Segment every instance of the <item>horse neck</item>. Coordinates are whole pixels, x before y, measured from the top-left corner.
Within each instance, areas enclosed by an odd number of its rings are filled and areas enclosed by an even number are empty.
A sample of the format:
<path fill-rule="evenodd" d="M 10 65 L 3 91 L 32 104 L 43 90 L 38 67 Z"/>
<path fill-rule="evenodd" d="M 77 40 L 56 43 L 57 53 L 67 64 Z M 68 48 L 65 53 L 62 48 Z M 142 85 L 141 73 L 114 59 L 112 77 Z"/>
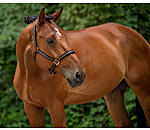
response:
<path fill-rule="evenodd" d="M 18 39 L 16 47 L 16 53 L 18 61 L 20 67 L 20 71 L 22 71 L 24 73 L 26 69 L 27 63 L 26 65 L 27 60 L 32 60 L 34 63 L 32 53 L 33 48 L 32 50 L 33 46 L 33 23 L 31 24 L 29 24 L 22 32 Z"/>

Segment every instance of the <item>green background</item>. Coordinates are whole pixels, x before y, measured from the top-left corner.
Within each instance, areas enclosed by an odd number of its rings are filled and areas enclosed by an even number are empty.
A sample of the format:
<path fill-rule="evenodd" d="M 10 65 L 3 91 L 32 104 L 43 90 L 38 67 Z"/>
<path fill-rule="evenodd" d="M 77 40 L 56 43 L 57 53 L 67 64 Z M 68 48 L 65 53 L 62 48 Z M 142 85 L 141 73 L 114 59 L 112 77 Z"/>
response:
<path fill-rule="evenodd" d="M 111 22 L 115 22 L 132 28 L 138 32 L 150 43 L 150 4 L 65 4 L 61 3 L 59 4 L 0 4 L 0 127 L 31 127 L 28 120 L 24 110 L 23 103 L 17 95 L 15 91 L 12 83 L 16 65 L 17 61 L 15 49 L 16 47 L 17 40 L 21 32 L 27 25 L 23 21 L 23 17 L 33 15 L 38 15 L 43 7 L 46 7 L 46 11 L 47 15 L 52 14 L 57 11 L 62 7 L 64 7 L 64 10 L 57 24 L 61 27 L 66 30 L 75 30 L 98 25 L 105 23 Z M 86 104 L 78 105 L 71 105 L 65 106 L 66 117 L 67 127 L 115 127 L 113 120 L 110 115 L 107 108 L 105 100 L 102 98 L 95 101 Z M 136 99 L 135 95 L 132 90 L 128 88 L 125 94 L 124 102 L 129 116 L 132 121 L 133 127 L 137 127 L 136 105 L 135 101 Z M 51 119 L 47 111 L 45 109 L 45 119 L 46 127 L 52 127 Z"/>

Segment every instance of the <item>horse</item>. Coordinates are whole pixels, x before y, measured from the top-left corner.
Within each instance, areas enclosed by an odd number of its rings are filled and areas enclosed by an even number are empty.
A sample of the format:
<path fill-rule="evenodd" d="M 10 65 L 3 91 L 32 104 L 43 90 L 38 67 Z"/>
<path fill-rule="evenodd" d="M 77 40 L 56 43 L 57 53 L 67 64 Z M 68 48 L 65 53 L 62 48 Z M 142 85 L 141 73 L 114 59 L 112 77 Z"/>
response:
<path fill-rule="evenodd" d="M 125 109 L 123 101 L 124 99 L 124 94 L 128 85 L 129 85 L 138 98 L 144 112 L 146 119 L 146 126 L 150 128 L 150 52 L 150 45 L 139 33 L 128 27 L 115 23 L 108 23 L 97 26 L 86 28 L 81 30 L 69 31 L 64 30 L 54 23 L 59 19 L 63 9 L 62 8 L 48 18 L 45 13 L 45 7 L 40 11 L 40 15 L 29 24 L 21 33 L 18 39 L 16 47 L 16 53 L 18 61 L 14 78 L 13 83 L 16 91 L 21 100 L 24 102 L 24 108 L 27 116 L 32 127 L 45 127 L 44 118 L 44 108 L 46 108 L 50 115 L 52 120 L 53 127 L 66 127 L 66 123 L 64 105 L 75 104 L 81 104 L 93 101 L 103 97 L 106 101 L 108 109 L 115 123 L 115 127 L 131 127 L 131 122 Z"/>

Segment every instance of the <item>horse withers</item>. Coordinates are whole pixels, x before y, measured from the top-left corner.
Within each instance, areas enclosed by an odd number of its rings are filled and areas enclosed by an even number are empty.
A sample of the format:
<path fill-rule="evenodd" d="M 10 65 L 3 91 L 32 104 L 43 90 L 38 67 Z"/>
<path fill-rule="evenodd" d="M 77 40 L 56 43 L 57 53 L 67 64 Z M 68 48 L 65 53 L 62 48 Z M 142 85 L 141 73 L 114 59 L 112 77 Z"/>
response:
<path fill-rule="evenodd" d="M 150 47 L 146 40 L 138 33 L 130 28 L 114 23 L 110 23 L 75 31 L 65 31 L 54 23 L 59 19 L 63 9 L 61 8 L 59 11 L 48 17 L 45 14 L 45 9 L 42 9 L 38 18 L 30 19 L 31 23 L 23 30 L 18 40 L 16 48 L 16 52 L 18 60 L 14 80 L 14 86 L 19 97 L 23 100 L 26 113 L 32 127 L 45 127 L 44 118 L 44 107 L 50 113 L 53 125 L 53 127 L 66 127 L 66 123 L 64 105 L 86 103 L 104 97 L 107 103 L 108 109 L 115 123 L 116 127 L 131 127 L 131 121 L 130 121 L 124 106 L 123 100 L 125 91 L 128 84 L 137 96 L 145 114 L 147 127 L 150 127 L 150 94 L 149 96 L 150 90 Z"/>

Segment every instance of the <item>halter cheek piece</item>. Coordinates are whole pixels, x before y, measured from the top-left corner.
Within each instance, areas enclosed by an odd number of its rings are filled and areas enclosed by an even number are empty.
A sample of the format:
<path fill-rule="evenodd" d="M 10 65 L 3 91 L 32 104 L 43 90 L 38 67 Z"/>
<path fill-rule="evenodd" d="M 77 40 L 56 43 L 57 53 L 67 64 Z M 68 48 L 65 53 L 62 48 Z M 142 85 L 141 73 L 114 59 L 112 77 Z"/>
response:
<path fill-rule="evenodd" d="M 40 54 L 47 59 L 53 62 L 53 64 L 51 68 L 52 69 L 48 69 L 51 75 L 52 74 L 56 74 L 56 72 L 54 72 L 55 67 L 58 66 L 60 61 L 67 56 L 71 54 L 72 54 L 76 53 L 72 50 L 69 50 L 63 54 L 58 58 L 56 59 L 52 58 L 44 53 L 40 50 L 39 49 L 37 45 L 36 32 L 36 26 L 37 18 L 36 20 L 33 27 L 33 31 L 34 45 L 34 53 L 33 57 L 35 62 L 36 62 L 35 57 L 36 59 L 36 54 L 39 53 Z"/>

